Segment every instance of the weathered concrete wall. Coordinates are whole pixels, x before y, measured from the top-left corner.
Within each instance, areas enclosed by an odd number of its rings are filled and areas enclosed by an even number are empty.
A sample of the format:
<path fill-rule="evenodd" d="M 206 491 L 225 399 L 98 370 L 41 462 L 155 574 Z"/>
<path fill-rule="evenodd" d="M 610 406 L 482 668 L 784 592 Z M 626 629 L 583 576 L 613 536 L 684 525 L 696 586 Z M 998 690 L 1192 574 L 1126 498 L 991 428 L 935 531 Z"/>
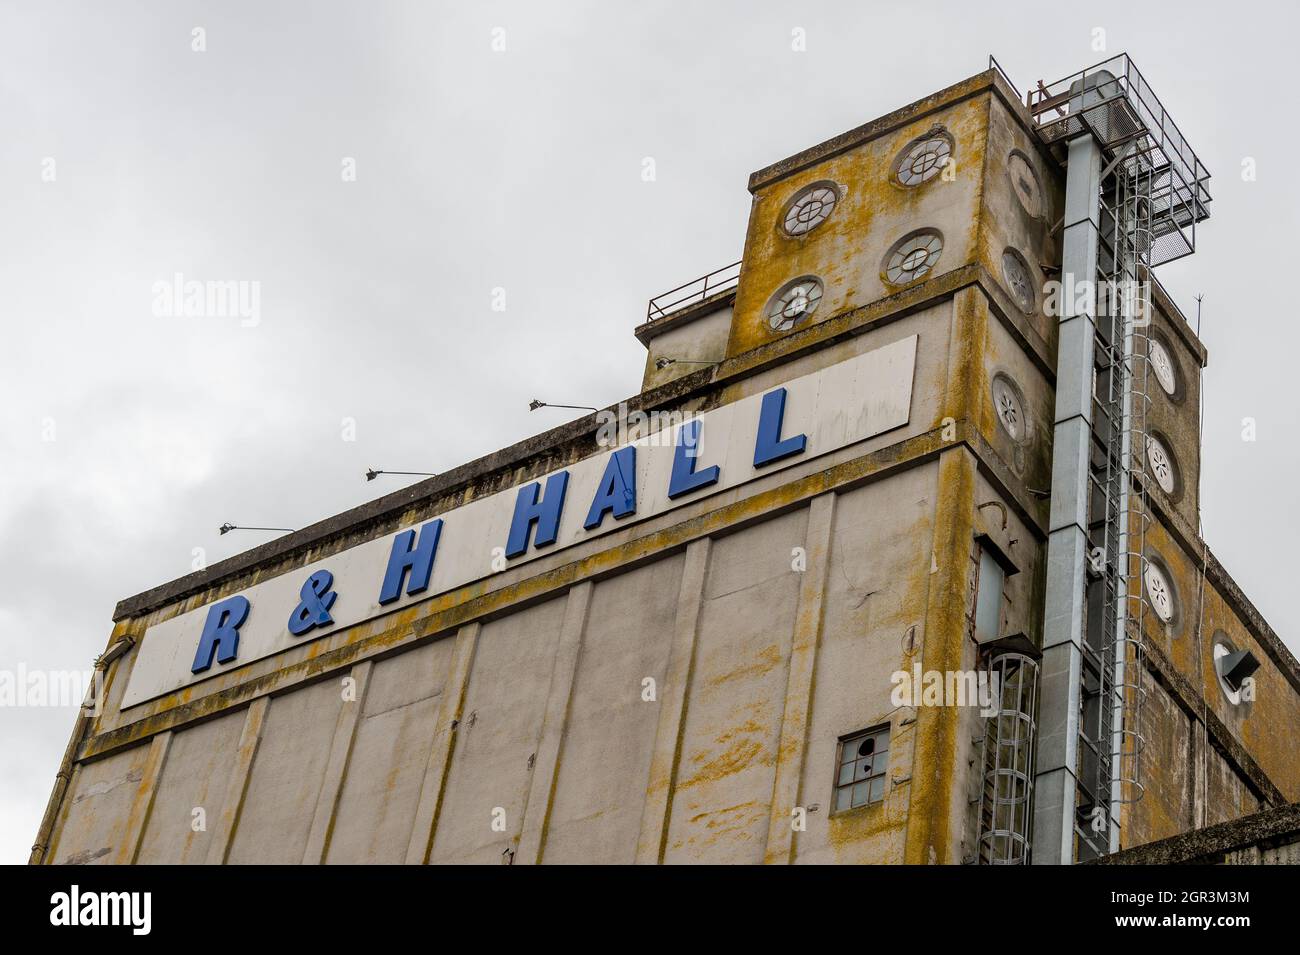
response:
<path fill-rule="evenodd" d="M 938 94 L 866 132 L 848 147 L 807 162 L 790 174 L 769 177 L 753 190 L 754 196 L 727 355 L 737 355 L 787 333 L 774 332 L 763 318 L 766 305 L 783 284 L 802 275 L 815 275 L 824 283 L 824 295 L 808 322 L 815 325 L 845 311 L 878 300 L 975 260 L 984 150 L 989 103 L 988 90 L 971 81 L 968 90 Z M 892 174 L 898 154 L 916 139 L 937 127 L 953 139 L 953 175 L 940 175 L 911 188 L 900 185 Z M 885 255 L 898 240 L 920 227 L 937 228 L 943 235 L 943 251 L 929 276 L 898 286 L 888 282 L 884 274 Z M 793 238 L 780 228 L 788 204 L 805 186 L 822 181 L 834 182 L 844 192 L 831 218 L 810 232 Z"/>
<path fill-rule="evenodd" d="M 418 807 L 425 770 L 433 746 L 438 717 L 452 667 L 454 639 L 444 638 L 376 663 L 366 686 L 363 714 L 358 724 L 331 831 L 326 861 L 332 863 L 401 863 L 405 859 Z"/>
<path fill-rule="evenodd" d="M 681 752 L 664 857 L 665 862 L 762 862 L 765 846 L 798 588 L 798 575 L 792 568 L 793 548 L 805 546 L 806 511 L 799 511 L 721 538 L 713 545 L 700 613 L 691 686 L 682 733 Z"/>
<path fill-rule="evenodd" d="M 102 760 L 79 765 L 69 787 L 56 837 L 50 848 L 50 860 L 66 864 L 113 864 L 132 850 L 127 844 L 131 835 L 126 823 L 141 790 L 151 746 L 143 743 Z"/>
<path fill-rule="evenodd" d="M 226 802 L 230 781 L 236 770 L 238 746 L 245 721 L 244 711 L 235 711 L 175 734 L 171 742 L 137 861 L 148 864 L 165 862 L 200 863 L 205 861 Z M 195 809 L 202 813 L 196 819 Z"/>
<path fill-rule="evenodd" d="M 724 357 L 733 315 L 731 294 L 697 306 L 647 324 L 638 329 L 638 338 L 648 347 L 641 391 L 649 390 L 699 370 L 698 362 L 715 363 Z M 659 369 L 657 363 L 661 358 L 675 361 Z"/>
<path fill-rule="evenodd" d="M 326 680 L 272 700 L 227 859 L 231 863 L 264 863 L 295 864 L 302 863 L 318 800 L 321 795 L 331 745 L 344 698 L 340 680 Z"/>
<path fill-rule="evenodd" d="M 898 670 L 910 671 L 922 648 L 929 584 L 938 469 L 931 465 L 913 469 L 894 481 L 871 484 L 839 496 L 835 508 L 833 540 L 824 593 L 824 623 L 817 659 L 807 745 L 801 782 L 802 805 L 820 807 L 808 816 L 807 830 L 795 836 L 795 861 L 803 863 L 894 863 L 903 862 L 915 728 L 915 711 L 893 706 L 891 675 Z M 834 812 L 834 764 L 838 739 L 853 731 L 887 723 L 891 731 L 887 791 L 883 802 L 854 810 Z"/>

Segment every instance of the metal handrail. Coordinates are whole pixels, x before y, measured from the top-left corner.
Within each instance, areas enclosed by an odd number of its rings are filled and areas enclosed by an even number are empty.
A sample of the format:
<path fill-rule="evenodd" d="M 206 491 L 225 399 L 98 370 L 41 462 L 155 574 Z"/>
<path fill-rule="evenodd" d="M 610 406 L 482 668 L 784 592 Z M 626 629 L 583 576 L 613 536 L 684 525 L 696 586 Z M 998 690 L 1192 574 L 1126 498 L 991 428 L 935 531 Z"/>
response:
<path fill-rule="evenodd" d="M 1024 98 L 1018 88 L 1001 65 L 991 53 L 989 56 L 989 68 L 997 71 L 1016 95 L 1017 99 Z"/>
<path fill-rule="evenodd" d="M 647 322 L 664 318 L 691 305 L 702 302 L 711 297 L 736 286 L 738 282 L 741 260 L 739 260 L 661 294 L 649 300 L 646 317 Z"/>

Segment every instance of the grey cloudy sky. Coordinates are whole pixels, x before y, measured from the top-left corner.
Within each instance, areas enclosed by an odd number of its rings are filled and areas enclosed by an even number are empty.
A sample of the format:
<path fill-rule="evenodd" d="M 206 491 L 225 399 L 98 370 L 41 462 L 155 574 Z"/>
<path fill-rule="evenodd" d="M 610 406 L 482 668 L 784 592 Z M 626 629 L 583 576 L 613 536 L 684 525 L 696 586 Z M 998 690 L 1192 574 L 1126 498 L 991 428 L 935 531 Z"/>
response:
<path fill-rule="evenodd" d="M 84 669 L 105 646 L 115 601 L 188 572 L 198 547 L 210 563 L 266 539 L 258 534 L 217 535 L 221 521 L 300 527 L 399 487 L 394 478 L 365 483 L 365 467 L 442 471 L 562 422 L 564 411 L 527 411 L 529 398 L 603 406 L 637 392 L 645 352 L 631 335 L 650 296 L 739 258 L 748 212 L 747 173 L 984 69 L 992 51 L 1020 86 L 1054 80 L 1114 53 L 1129 51 L 1212 172 L 1213 212 L 1194 258 L 1162 267 L 1161 279 L 1188 313 L 1204 292 L 1205 389 L 1204 530 L 1217 555 L 1291 647 L 1300 650 L 1289 537 L 1300 523 L 1294 385 L 1295 317 L 1278 289 L 1295 275 L 1286 237 L 1297 234 L 1297 132 L 1289 124 L 1296 15 L 1288 3 L 1041 4 L 830 2 L 495 3 L 13 2 L 0 2 L 0 390 L 0 668 Z M 75 716 L 75 708 L 0 708 L 0 862 L 25 861 Z M 179 272 L 189 279 L 260 282 L 260 321 L 155 316 L 152 285 Z M 1241 418 L 1257 418 L 1258 441 L 1241 441 Z M 1257 160 L 1258 181 L 1242 182 L 1242 158 Z M 642 181 L 642 158 L 655 158 L 657 181 Z M 806 31 L 806 53 L 790 49 L 793 29 Z M 206 30 L 206 52 L 192 51 L 193 28 Z M 356 181 L 342 181 L 343 158 L 355 158 Z M 506 311 L 491 310 L 495 287 L 506 289 Z M 1094 28 L 1105 29 L 1106 55 L 1093 50 Z M 506 51 L 491 49 L 496 27 L 505 30 Z"/>

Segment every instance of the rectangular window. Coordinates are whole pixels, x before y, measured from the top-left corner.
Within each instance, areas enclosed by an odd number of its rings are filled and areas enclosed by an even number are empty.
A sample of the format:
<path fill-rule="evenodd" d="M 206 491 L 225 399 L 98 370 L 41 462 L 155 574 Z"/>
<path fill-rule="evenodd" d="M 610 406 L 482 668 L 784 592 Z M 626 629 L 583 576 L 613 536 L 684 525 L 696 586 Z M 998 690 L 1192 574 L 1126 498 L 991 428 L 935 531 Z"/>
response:
<path fill-rule="evenodd" d="M 982 644 L 998 639 L 1001 623 L 1001 606 L 1005 575 L 1003 568 L 988 548 L 981 548 L 980 555 L 974 620 L 975 640 Z"/>
<path fill-rule="evenodd" d="M 859 732 L 840 740 L 837 762 L 834 811 L 844 810 L 882 801 L 886 790 L 886 774 L 888 766 L 889 730 L 888 725 Z"/>

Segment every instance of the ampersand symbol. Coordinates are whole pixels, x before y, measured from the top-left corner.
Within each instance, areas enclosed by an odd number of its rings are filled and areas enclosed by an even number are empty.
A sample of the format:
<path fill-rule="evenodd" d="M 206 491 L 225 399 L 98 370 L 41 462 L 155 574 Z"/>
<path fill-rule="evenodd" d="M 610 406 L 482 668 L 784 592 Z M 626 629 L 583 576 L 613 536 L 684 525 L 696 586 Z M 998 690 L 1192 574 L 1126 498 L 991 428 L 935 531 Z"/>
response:
<path fill-rule="evenodd" d="M 292 635 L 299 636 L 318 626 L 322 626 L 334 623 L 328 611 L 338 596 L 331 591 L 333 580 L 332 572 L 326 570 L 320 570 L 311 575 L 300 590 L 301 602 L 291 615 L 287 626 Z"/>

